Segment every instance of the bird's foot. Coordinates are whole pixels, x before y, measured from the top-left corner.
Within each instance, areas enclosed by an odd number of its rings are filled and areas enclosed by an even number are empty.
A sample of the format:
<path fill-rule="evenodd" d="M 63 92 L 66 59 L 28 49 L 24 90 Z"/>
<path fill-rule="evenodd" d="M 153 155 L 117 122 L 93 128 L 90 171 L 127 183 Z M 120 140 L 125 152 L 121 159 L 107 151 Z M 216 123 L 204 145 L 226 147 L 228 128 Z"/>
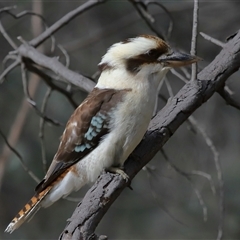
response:
<path fill-rule="evenodd" d="M 127 183 L 129 180 L 129 176 L 124 172 L 123 168 L 119 167 L 110 167 L 106 169 L 108 171 L 112 173 L 116 173 L 122 176 L 122 177 Z"/>

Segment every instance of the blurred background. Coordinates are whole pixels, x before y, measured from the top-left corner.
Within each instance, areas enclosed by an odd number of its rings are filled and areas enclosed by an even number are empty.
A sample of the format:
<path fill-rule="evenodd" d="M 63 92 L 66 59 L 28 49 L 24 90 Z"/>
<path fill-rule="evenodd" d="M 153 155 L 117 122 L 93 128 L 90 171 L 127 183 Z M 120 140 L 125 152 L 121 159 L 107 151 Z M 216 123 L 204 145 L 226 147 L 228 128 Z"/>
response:
<path fill-rule="evenodd" d="M 133 191 L 126 189 L 112 206 L 97 228 L 96 233 L 108 235 L 109 239 L 216 239 L 220 219 L 219 200 L 219 181 L 213 154 L 199 130 L 185 122 L 163 148 L 171 163 L 167 162 L 160 152 L 148 165 L 148 171 L 141 171 L 132 182 Z M 153 34 L 131 3 L 123 0 L 113 0 L 99 5 L 83 13 L 54 34 L 57 44 L 61 44 L 69 54 L 70 62 L 69 68 L 86 76 L 92 77 L 97 71 L 97 64 L 110 45 L 123 39 L 141 34 Z M 32 197 L 36 183 L 26 172 L 15 154 L 7 152 L 4 139 L 0 136 L 0 239 L 57 239 L 76 206 L 77 202 L 62 199 L 47 209 L 41 209 L 32 220 L 10 235 L 2 232 L 24 204 Z M 240 160 L 240 111 L 229 105 L 216 93 L 212 98 L 197 110 L 193 115 L 199 127 L 204 130 L 212 141 L 218 153 L 224 181 L 224 239 L 240 239 Z M 41 145 L 39 135 L 40 118 L 34 109 L 26 102 L 22 84 L 20 66 L 11 72 L 0 86 L 0 128 L 4 135 L 10 137 L 14 147 L 22 156 L 28 168 L 40 179 L 44 176 Z M 240 1 L 200 1 L 199 10 L 199 30 L 223 42 L 240 28 Z M 74 109 L 65 96 L 53 90 L 46 108 L 46 115 L 59 121 L 64 126 L 44 125 L 44 143 L 48 167 L 56 151 L 66 122 Z M 174 47 L 189 52 L 191 43 L 193 1 L 159 1 L 170 11 L 174 24 L 171 36 L 167 40 Z M 49 26 L 80 5 L 84 1 L 0 1 L 0 9 L 14 4 L 18 7 L 11 12 L 18 13 L 25 10 L 32 10 L 43 15 Z M 1 14 L 1 22 L 8 34 L 12 37 L 16 44 L 20 44 L 16 37 L 21 35 L 27 42 L 44 30 L 36 17 L 25 16 L 17 20 L 6 14 Z M 198 56 L 204 59 L 199 65 L 199 71 L 211 62 L 221 49 L 217 46 L 199 36 L 198 41 Z M 32 97 L 40 110 L 48 86 L 35 75 L 29 74 L 29 86 Z M 151 6 L 149 10 L 156 20 L 155 27 L 166 36 L 169 23 L 168 14 L 157 6 Z M 227 85 L 235 92 L 234 98 L 240 103 L 240 75 L 239 70 L 227 80 Z M 60 56 L 60 60 L 65 63 L 65 57 L 58 48 L 51 54 L 50 47 L 50 39 L 38 49 L 49 56 Z M 0 62 L 13 49 L 1 34 L 0 36 Z M 168 78 L 174 94 L 185 84 L 170 72 Z M 74 99 L 78 104 L 86 97 L 86 93 L 75 89 Z M 185 173 L 200 173 L 200 175 L 190 175 L 191 182 L 170 165 L 172 164 Z M 70 196 L 76 199 L 82 198 L 90 185 Z M 169 97 L 165 84 L 161 90 L 161 96 Z M 159 109 L 166 103 L 159 99 Z M 211 184 L 215 187 L 216 193 L 211 189 Z"/>

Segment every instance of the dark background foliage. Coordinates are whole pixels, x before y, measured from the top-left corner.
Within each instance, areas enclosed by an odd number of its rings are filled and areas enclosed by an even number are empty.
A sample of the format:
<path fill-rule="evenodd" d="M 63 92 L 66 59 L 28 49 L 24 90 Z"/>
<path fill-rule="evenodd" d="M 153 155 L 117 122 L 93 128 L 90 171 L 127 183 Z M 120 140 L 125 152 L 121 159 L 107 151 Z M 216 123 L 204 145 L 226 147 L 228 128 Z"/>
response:
<path fill-rule="evenodd" d="M 112 239 L 212 239 L 216 238 L 219 219 L 219 202 L 217 173 L 212 153 L 203 136 L 191 130 L 188 123 L 184 123 L 164 147 L 170 161 L 184 172 L 201 171 L 210 174 L 217 190 L 217 194 L 213 194 L 208 180 L 200 176 L 192 177 L 191 183 L 168 164 L 160 153 L 151 161 L 149 167 L 154 167 L 150 175 L 148 171 L 141 171 L 132 183 L 133 191 L 127 188 L 110 209 L 98 227 L 97 232 L 108 235 Z M 87 76 L 92 76 L 97 70 L 97 66 L 102 56 L 110 45 L 123 39 L 141 34 L 152 33 L 145 23 L 140 17 L 130 2 L 122 0 L 106 2 L 84 13 L 59 30 L 55 35 L 57 42 L 67 50 L 70 57 L 70 69 Z M 224 239 L 240 239 L 240 209 L 239 173 L 240 139 L 240 112 L 229 105 L 216 93 L 211 99 L 197 110 L 193 115 L 198 122 L 212 140 L 218 152 L 223 174 L 224 182 L 225 204 Z M 36 184 L 24 170 L 15 155 L 11 154 L 6 166 L 1 184 L 0 211 L 0 239 L 56 239 L 61 232 L 77 203 L 64 200 L 60 200 L 48 209 L 42 209 L 33 219 L 11 235 L 2 233 L 15 214 L 31 197 Z M 199 30 L 223 42 L 230 35 L 239 29 L 240 15 L 239 16 L 240 2 L 236 1 L 200 1 L 199 18 Z M 0 128 L 7 136 L 24 99 L 20 68 L 15 68 L 0 87 Z M 39 117 L 32 107 L 27 115 L 20 137 L 15 147 L 22 155 L 28 167 L 41 179 L 44 175 L 41 159 L 41 147 L 39 139 Z M 174 47 L 189 52 L 191 41 L 193 1 L 159 1 L 168 9 L 174 19 L 174 26 L 172 34 L 168 41 Z M 43 15 L 50 26 L 67 13 L 80 5 L 83 1 L 42 1 Z M 13 19 L 9 16 L 3 15 L 1 19 L 6 30 L 18 44 L 16 37 L 20 35 L 27 41 L 33 38 L 32 26 L 30 15 L 18 20 Z M 65 97 L 54 90 L 48 103 L 46 113 L 53 118 L 64 124 L 74 110 Z M 47 160 L 49 165 L 59 143 L 59 138 L 64 128 L 46 124 L 44 141 L 46 149 Z M 207 65 L 221 49 L 199 36 L 198 47 L 198 55 L 205 60 L 198 65 L 200 69 Z M 156 19 L 156 26 L 161 32 L 166 33 L 169 22 L 167 14 L 159 8 L 151 7 L 150 10 Z M 235 93 L 234 98 L 240 102 L 239 92 L 240 88 L 239 79 L 240 75 L 237 71 L 228 81 L 228 85 Z M 0 8 L 5 7 L 10 4 L 16 4 L 18 8 L 13 12 L 18 12 L 31 9 L 33 2 L 29 1 L 0 2 Z M 40 108 L 47 88 L 44 82 L 40 81 L 34 99 Z M 0 62 L 12 49 L 4 38 L 0 35 Z M 185 84 L 170 73 L 167 77 L 171 83 L 174 95 Z M 199 191 L 208 211 L 207 222 L 203 218 L 203 209 L 195 193 L 195 188 Z M 64 63 L 64 57 L 58 49 L 54 54 L 50 53 L 50 40 L 44 44 L 44 50 L 47 55 L 58 56 Z M 87 94 L 77 90 L 73 97 L 79 104 Z M 89 185 L 73 196 L 80 199 L 89 187 Z M 164 96 L 169 97 L 165 85 L 161 92 Z M 0 137 L 0 153 L 3 149 L 4 140 Z M 159 107 L 163 106 L 164 102 L 160 100 Z"/>

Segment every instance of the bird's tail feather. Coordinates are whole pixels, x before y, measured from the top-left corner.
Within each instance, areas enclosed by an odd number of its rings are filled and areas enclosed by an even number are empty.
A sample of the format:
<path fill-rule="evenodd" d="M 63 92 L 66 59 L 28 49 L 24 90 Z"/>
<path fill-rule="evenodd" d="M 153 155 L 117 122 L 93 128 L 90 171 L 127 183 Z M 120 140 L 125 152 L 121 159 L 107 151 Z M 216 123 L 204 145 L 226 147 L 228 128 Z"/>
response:
<path fill-rule="evenodd" d="M 7 227 L 5 231 L 11 233 L 18 228 L 26 221 L 30 221 L 31 219 L 41 207 L 40 203 L 48 193 L 51 190 L 52 186 L 49 186 L 43 191 L 34 195 L 30 200 L 19 212 Z"/>

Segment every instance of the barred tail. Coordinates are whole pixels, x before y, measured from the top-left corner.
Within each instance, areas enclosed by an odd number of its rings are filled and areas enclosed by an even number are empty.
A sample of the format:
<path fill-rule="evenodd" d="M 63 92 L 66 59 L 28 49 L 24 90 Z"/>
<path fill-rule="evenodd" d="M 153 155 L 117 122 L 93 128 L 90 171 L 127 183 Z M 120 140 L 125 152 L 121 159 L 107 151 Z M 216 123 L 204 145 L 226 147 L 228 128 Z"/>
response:
<path fill-rule="evenodd" d="M 40 203 L 48 193 L 51 190 L 52 186 L 49 186 L 43 191 L 39 193 L 34 195 L 30 200 L 19 212 L 16 216 L 7 227 L 5 231 L 11 233 L 22 225 L 26 220 L 30 221 L 31 219 L 41 207 Z"/>

